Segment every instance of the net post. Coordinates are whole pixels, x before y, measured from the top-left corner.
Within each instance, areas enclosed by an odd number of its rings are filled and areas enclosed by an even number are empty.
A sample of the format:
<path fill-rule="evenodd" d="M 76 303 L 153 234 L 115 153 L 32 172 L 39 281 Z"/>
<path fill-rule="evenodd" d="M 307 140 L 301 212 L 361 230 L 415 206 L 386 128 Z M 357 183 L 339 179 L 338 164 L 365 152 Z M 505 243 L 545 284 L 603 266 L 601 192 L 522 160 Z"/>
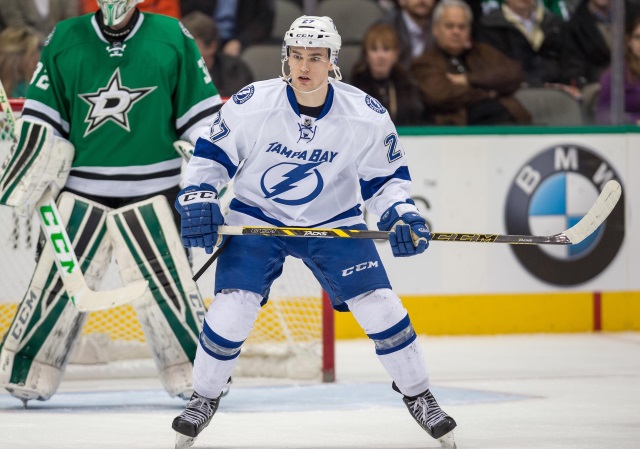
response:
<path fill-rule="evenodd" d="M 335 381 L 335 339 L 334 316 L 334 311 L 329 297 L 327 293 L 323 290 L 322 299 L 322 381 L 326 383 Z"/>

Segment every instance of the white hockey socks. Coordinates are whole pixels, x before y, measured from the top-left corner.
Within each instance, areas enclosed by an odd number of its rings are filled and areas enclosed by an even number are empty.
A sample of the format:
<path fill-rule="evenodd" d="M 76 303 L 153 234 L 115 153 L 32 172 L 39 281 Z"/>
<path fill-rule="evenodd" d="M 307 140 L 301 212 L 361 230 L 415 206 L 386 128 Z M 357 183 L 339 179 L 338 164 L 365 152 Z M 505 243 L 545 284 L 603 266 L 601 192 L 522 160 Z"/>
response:
<path fill-rule="evenodd" d="M 208 398 L 217 398 L 221 393 L 238 361 L 241 345 L 248 337 L 258 316 L 263 298 L 258 294 L 242 290 L 225 290 L 217 294 L 205 317 L 204 329 L 201 334 L 194 364 L 194 386 L 197 393 Z"/>
<path fill-rule="evenodd" d="M 425 361 L 417 336 L 412 326 L 407 312 L 397 295 L 389 289 L 378 289 L 348 300 L 347 303 L 355 318 L 370 339 L 374 341 L 378 357 L 384 367 L 403 394 L 409 396 L 414 396 L 422 393 L 430 387 L 429 379 Z"/>

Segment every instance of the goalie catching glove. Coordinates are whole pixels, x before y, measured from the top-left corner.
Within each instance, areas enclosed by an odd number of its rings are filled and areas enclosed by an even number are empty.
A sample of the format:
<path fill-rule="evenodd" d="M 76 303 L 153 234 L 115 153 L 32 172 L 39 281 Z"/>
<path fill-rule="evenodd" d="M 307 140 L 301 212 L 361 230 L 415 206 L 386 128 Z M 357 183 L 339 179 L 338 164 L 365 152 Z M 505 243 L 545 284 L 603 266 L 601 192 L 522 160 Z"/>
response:
<path fill-rule="evenodd" d="M 394 257 L 406 257 L 423 253 L 428 246 L 431 235 L 424 218 L 420 214 L 413 201 L 409 199 L 404 203 L 396 203 L 384 212 L 377 224 L 379 230 L 390 231 L 389 239 Z"/>
<path fill-rule="evenodd" d="M 203 183 L 198 186 L 190 186 L 180 190 L 174 206 L 181 216 L 181 237 L 184 247 L 198 247 L 205 248 L 206 254 L 212 254 L 214 245 L 219 244 L 217 235 L 218 226 L 224 224 L 224 218 L 221 212 L 220 206 L 216 189 L 211 185 Z"/>

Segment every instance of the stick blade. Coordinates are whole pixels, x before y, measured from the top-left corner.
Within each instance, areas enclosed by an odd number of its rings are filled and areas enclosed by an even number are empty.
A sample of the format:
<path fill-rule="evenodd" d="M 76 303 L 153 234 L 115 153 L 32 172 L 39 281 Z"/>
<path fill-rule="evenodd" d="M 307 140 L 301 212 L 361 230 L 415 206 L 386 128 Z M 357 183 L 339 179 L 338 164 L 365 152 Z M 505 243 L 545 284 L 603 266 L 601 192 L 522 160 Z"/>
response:
<path fill-rule="evenodd" d="M 115 290 L 103 291 L 93 291 L 87 285 L 84 278 L 80 272 L 76 271 L 63 277 L 63 282 L 69 296 L 73 298 L 76 309 L 82 312 L 89 312 L 110 309 L 130 302 L 138 298 L 144 294 L 148 286 L 148 282 L 144 280 L 137 281 Z"/>
<path fill-rule="evenodd" d="M 576 244 L 581 242 L 597 230 L 600 225 L 604 222 L 616 205 L 621 197 L 622 191 L 620 183 L 615 180 L 610 180 L 605 185 L 602 191 L 594 204 L 584 217 L 575 225 L 562 233 L 569 239 L 570 244 Z"/>

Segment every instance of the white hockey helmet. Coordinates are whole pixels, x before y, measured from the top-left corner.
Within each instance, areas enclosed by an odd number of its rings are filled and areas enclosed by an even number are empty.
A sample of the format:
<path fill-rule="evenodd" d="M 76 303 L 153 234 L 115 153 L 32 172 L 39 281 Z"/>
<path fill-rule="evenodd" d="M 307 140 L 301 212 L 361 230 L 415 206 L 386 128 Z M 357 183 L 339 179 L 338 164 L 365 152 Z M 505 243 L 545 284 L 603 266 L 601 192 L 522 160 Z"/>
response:
<path fill-rule="evenodd" d="M 339 73 L 337 65 L 338 56 L 341 46 L 341 38 L 333 21 L 330 17 L 324 16 L 301 16 L 293 22 L 289 30 L 285 33 L 282 50 L 282 63 L 288 59 L 289 51 L 289 47 L 303 47 L 326 48 L 330 49 L 330 60 L 334 67 L 334 72 Z"/>
<path fill-rule="evenodd" d="M 136 6 L 136 4 L 143 2 L 145 0 L 97 0 L 98 5 L 102 12 L 104 25 L 109 26 L 119 25 L 124 19 L 128 12 Z"/>

